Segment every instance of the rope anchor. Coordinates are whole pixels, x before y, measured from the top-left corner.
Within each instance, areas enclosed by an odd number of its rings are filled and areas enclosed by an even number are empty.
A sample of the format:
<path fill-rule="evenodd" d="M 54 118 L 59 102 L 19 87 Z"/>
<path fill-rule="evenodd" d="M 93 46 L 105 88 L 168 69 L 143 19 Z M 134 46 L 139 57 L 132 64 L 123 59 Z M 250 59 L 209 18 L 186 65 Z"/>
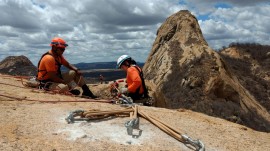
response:
<path fill-rule="evenodd" d="M 76 121 L 79 121 L 88 120 L 83 118 L 77 119 L 76 119 L 73 117 L 80 115 L 85 111 L 83 110 L 77 110 L 70 112 L 70 114 L 64 119 L 66 120 L 68 124 L 73 123 Z"/>
<path fill-rule="evenodd" d="M 125 122 L 125 126 L 127 130 L 128 135 L 132 135 L 132 137 L 137 138 L 141 136 L 142 130 L 139 129 L 139 116 L 144 118 L 172 137 L 185 144 L 188 144 L 196 148 L 196 151 L 205 151 L 205 146 L 202 141 L 198 139 L 196 140 L 191 139 L 188 135 L 183 135 L 178 131 L 174 128 L 168 124 L 161 121 L 155 117 L 152 116 L 145 113 L 142 109 L 142 108 L 137 105 L 132 106 L 124 109 L 118 110 L 109 111 L 105 111 L 89 110 L 91 111 L 76 110 L 70 113 L 67 118 L 64 119 L 69 123 L 74 123 L 74 121 L 81 121 L 85 120 L 87 121 L 95 119 L 106 118 L 110 116 L 117 116 L 122 115 L 127 116 L 129 113 L 131 120 Z M 134 136 L 133 131 L 135 129 L 139 130 L 139 134 Z M 80 116 L 80 118 L 74 118 L 78 116 Z"/>
<path fill-rule="evenodd" d="M 181 135 L 186 144 L 189 144 L 195 147 L 196 149 L 196 151 L 205 151 L 205 147 L 203 143 L 199 140 L 194 140 L 189 137 L 190 136 L 185 135 Z"/>
<path fill-rule="evenodd" d="M 133 135 L 133 129 L 138 129 L 139 127 L 139 118 L 135 118 L 131 120 L 126 122 L 125 125 L 125 126 L 127 129 L 128 136 L 129 135 Z"/>

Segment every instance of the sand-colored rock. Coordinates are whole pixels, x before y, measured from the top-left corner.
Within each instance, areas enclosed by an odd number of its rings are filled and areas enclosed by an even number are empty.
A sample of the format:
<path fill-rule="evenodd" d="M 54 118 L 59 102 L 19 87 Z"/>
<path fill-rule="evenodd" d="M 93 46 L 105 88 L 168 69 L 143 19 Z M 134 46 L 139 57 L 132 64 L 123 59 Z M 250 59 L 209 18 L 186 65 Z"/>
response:
<path fill-rule="evenodd" d="M 203 36 L 196 18 L 188 11 L 179 11 L 168 18 L 157 31 L 157 36 L 153 44 L 153 46 L 143 69 L 145 77 L 153 86 L 154 96 L 157 106 L 176 109 L 180 108 L 184 108 L 205 113 L 209 115 L 216 116 L 235 122 L 243 124 L 255 129 L 263 131 L 270 131 L 270 114 L 239 81 L 225 61 L 221 58 L 219 54 L 209 47 Z M 235 57 L 240 57 L 235 51 Z"/>
<path fill-rule="evenodd" d="M 56 103 L 58 101 L 65 101 L 80 100 L 80 98 L 56 94 L 45 93 L 39 90 L 23 87 L 19 80 L 11 77 L 5 77 L 0 74 L 0 95 L 6 95 L 21 98 L 21 100 L 11 99 L 6 97 L 0 96 L 0 108 L 1 112 L 0 117 L 0 150 L 8 151 L 21 150 L 71 150 L 76 151 L 99 150 L 103 151 L 128 150 L 134 151 L 141 150 L 147 151 L 158 150 L 168 150 L 176 151 L 180 150 L 187 151 L 192 150 L 180 142 L 177 141 L 163 132 L 146 120 L 141 118 L 140 127 L 142 131 L 142 135 L 138 138 L 133 138 L 127 134 L 124 123 L 130 119 L 128 117 L 118 118 L 111 118 L 87 122 L 83 121 L 72 124 L 67 124 L 65 120 L 70 111 L 80 109 L 89 110 L 87 109 L 105 110 L 122 109 L 119 105 L 103 103 L 81 102 Z M 270 134 L 256 131 L 241 125 L 232 123 L 222 119 L 183 109 L 178 110 L 150 107 L 141 107 L 144 111 L 177 129 L 179 131 L 195 139 L 200 139 L 205 145 L 207 150 L 212 151 L 217 150 L 221 151 L 254 150 L 268 150 L 270 147 Z M 55 103 L 44 103 L 36 101 L 29 101 L 23 99 L 55 101 Z M 98 92 L 98 86 L 94 86 L 90 85 L 94 92 Z"/>

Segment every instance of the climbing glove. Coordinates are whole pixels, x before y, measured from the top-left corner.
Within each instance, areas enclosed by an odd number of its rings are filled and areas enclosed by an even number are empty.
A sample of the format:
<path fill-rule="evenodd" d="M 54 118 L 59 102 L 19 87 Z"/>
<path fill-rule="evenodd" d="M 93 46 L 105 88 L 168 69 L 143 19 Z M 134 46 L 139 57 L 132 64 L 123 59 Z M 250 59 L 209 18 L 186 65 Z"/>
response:
<path fill-rule="evenodd" d="M 122 87 L 124 88 L 120 88 L 120 92 L 121 94 L 128 93 L 128 88 Z"/>

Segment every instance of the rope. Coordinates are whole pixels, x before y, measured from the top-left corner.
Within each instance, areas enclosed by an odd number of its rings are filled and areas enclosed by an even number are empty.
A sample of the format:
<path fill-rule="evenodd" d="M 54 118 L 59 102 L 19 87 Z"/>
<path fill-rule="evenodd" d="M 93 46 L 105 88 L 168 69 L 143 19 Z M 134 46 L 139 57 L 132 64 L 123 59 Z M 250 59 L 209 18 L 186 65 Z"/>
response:
<path fill-rule="evenodd" d="M 132 108 L 127 108 L 123 110 L 101 111 L 99 110 L 91 110 L 87 111 L 81 110 L 77 110 L 70 112 L 70 113 L 67 118 L 64 119 L 69 123 L 74 123 L 74 121 L 79 121 L 86 120 L 86 121 L 99 119 L 106 118 L 112 116 L 126 116 L 130 113 L 129 112 L 133 111 Z M 74 118 L 78 116 L 80 116 L 80 118 Z"/>
<path fill-rule="evenodd" d="M 15 78 L 21 79 L 20 78 L 28 79 L 30 76 L 20 76 L 6 75 L 0 74 L 0 76 L 6 78 L 4 77 Z"/>
<path fill-rule="evenodd" d="M 87 98 L 78 100 L 77 99 L 69 101 L 60 101 L 46 100 L 42 100 L 30 99 L 26 97 L 19 97 L 13 96 L 2 94 L 0 94 L 0 96 L 8 98 L 15 100 L 18 100 L 23 101 L 21 100 L 37 102 L 48 103 L 60 103 L 77 102 L 91 102 L 108 103 L 112 103 L 112 101 L 108 100 L 101 100 L 85 99 Z M 26 87 L 34 91 L 35 90 L 41 90 L 36 88 L 31 88 L 25 85 L 23 81 L 23 79 L 29 79 L 29 77 L 25 76 L 19 76 L 1 75 L 0 73 L 0 76 L 4 77 L 8 77 L 17 78 L 21 80 L 23 86 L 26 86 L 24 87 L 20 86 L 6 83 L 0 82 L 0 84 L 11 86 L 22 88 L 24 88 Z M 75 96 L 68 92 L 64 93 L 60 93 L 59 90 L 45 90 L 44 92 L 51 94 L 60 94 L 64 95 L 73 96 Z M 80 82 L 81 80 L 81 76 L 79 80 Z M 7 101 L 11 101 L 9 100 L 4 100 Z"/>
<path fill-rule="evenodd" d="M 30 99 L 26 97 L 18 97 L 12 96 L 1 94 L 0 95 L 0 96 L 8 98 L 15 100 L 23 101 L 21 100 L 30 101 L 36 102 L 49 103 L 60 103 L 75 102 L 93 102 L 108 103 L 112 103 L 112 101 L 102 100 L 96 100 L 88 99 L 78 100 L 62 101 L 45 100 L 40 100 Z M 3 101 L 11 101 L 9 100 L 0 100 Z"/>
<path fill-rule="evenodd" d="M 28 76 L 18 76 L 4 75 L 0 75 L 2 77 L 7 77 L 20 79 L 21 82 L 23 86 L 24 87 L 20 86 L 7 83 L 0 82 L 0 84 L 5 85 L 16 87 L 21 88 L 28 88 L 32 90 L 41 90 L 37 88 L 39 87 L 38 86 L 33 88 L 28 86 L 24 83 L 23 79 L 29 79 L 30 76 L 26 77 Z M 45 91 L 43 92 L 47 92 L 51 94 L 61 94 L 68 95 L 72 96 L 72 94 L 68 92 L 60 93 L 59 90 L 52 90 L 44 89 Z"/>
<path fill-rule="evenodd" d="M 183 135 L 178 131 L 174 128 L 168 124 L 165 123 L 152 116 L 148 115 L 140 109 L 138 109 L 138 111 L 139 115 L 143 117 L 151 122 L 160 129 L 177 140 L 185 144 L 189 144 L 196 148 L 197 151 L 204 151 L 205 149 L 204 144 L 199 140 L 193 140 L 189 137 L 187 135 Z"/>
<path fill-rule="evenodd" d="M 12 86 L 20 88 L 25 88 L 25 87 L 14 85 L 6 83 L 4 83 L 0 82 L 0 84 L 5 85 Z"/>
<path fill-rule="evenodd" d="M 133 109 L 131 108 L 126 108 L 128 109 L 120 110 L 105 111 L 88 111 L 83 113 L 83 117 L 87 117 L 96 116 L 110 114 L 108 115 L 123 114 L 130 114 L 128 113 L 133 111 Z"/>
<path fill-rule="evenodd" d="M 78 110 L 71 112 L 67 118 L 66 117 L 66 121 L 69 123 L 74 123 L 74 121 L 78 121 L 85 120 L 89 121 L 89 120 L 98 118 L 99 119 L 103 117 L 106 118 L 113 115 L 120 114 L 125 115 L 129 114 L 132 119 L 125 124 L 126 127 L 129 135 L 132 135 L 132 130 L 136 127 L 138 128 L 139 121 L 137 117 L 137 114 L 149 121 L 163 131 L 172 137 L 181 142 L 185 144 L 189 144 L 196 148 L 197 151 L 204 151 L 205 149 L 204 144 L 199 140 L 193 140 L 189 137 L 185 135 L 183 135 L 178 131 L 174 128 L 168 124 L 163 122 L 152 116 L 148 115 L 140 108 L 136 105 L 135 106 L 126 108 L 122 110 L 103 111 L 93 110 L 88 111 Z M 74 118 L 78 116 L 82 116 L 79 118 Z"/>
<path fill-rule="evenodd" d="M 24 87 L 20 86 L 11 84 L 5 83 L 0 82 L 0 84 L 5 85 L 16 87 L 21 88 L 26 88 L 27 87 L 29 89 L 34 90 L 32 91 L 39 90 L 45 90 L 43 92 L 51 94 L 59 94 L 63 95 L 74 96 L 74 95 L 68 92 L 60 93 L 59 90 L 51 90 L 43 89 L 33 88 L 26 86 L 22 86 Z"/>
<path fill-rule="evenodd" d="M 177 131 L 173 128 L 162 122 L 154 117 L 153 117 L 149 115 L 148 115 L 142 111 L 140 110 L 138 110 L 140 116 L 141 116 L 148 120 L 162 130 L 168 134 L 176 139 L 181 142 L 185 142 L 184 141 L 181 136 L 181 133 Z"/>
<path fill-rule="evenodd" d="M 70 96 L 77 96 L 72 94 L 73 93 L 68 92 L 74 88 L 67 90 L 69 91 L 64 92 L 60 92 L 60 89 L 61 89 L 58 85 L 59 89 L 59 90 L 57 89 L 51 90 L 53 89 L 49 89 L 43 88 L 45 89 L 41 89 L 37 88 L 40 86 L 33 87 L 29 87 L 29 86 L 25 84 L 24 79 L 28 79 L 31 77 L 29 76 L 17 76 L 5 75 L 1 75 L 0 73 L 0 76 L 5 77 L 17 78 L 20 79 L 21 82 L 24 87 L 16 85 L 5 83 L 0 82 L 0 84 L 11 86 L 12 86 L 20 88 L 25 88 L 25 87 L 30 89 L 34 91 L 35 90 L 46 90 L 43 92 L 51 94 L 58 94 Z M 46 87 L 47 84 L 54 83 L 52 82 L 47 82 L 44 87 Z M 80 82 L 82 78 L 82 76 L 80 76 L 79 81 Z"/>

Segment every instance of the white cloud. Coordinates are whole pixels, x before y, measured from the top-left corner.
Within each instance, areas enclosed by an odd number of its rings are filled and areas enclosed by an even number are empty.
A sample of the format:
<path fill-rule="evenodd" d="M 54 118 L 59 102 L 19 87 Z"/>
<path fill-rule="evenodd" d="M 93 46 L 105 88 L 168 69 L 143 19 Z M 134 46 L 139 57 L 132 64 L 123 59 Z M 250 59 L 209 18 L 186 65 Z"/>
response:
<path fill-rule="evenodd" d="M 257 42 L 264 44 L 268 44 L 270 40 L 269 35 L 269 21 L 270 7 L 266 0 L 255 1 L 251 0 L 244 1 L 238 1 L 228 0 L 222 2 L 232 6 L 228 8 L 216 8 L 217 2 L 213 0 L 152 0 L 82 0 L 78 1 L 60 0 L 0 0 L 0 7 L 1 11 L 0 16 L 0 60 L 11 55 L 26 55 L 35 65 L 42 54 L 50 49 L 49 44 L 51 39 L 55 36 L 59 36 L 65 39 L 69 45 L 64 55 L 68 59 L 70 63 L 108 61 L 115 61 L 120 55 L 125 54 L 131 55 L 136 60 L 141 62 L 145 60 L 150 52 L 152 45 L 156 37 L 156 32 L 159 26 L 164 22 L 167 17 L 180 10 L 187 9 L 191 11 L 198 19 L 203 33 L 210 46 L 214 48 L 219 48 L 227 45 L 232 42 L 244 41 Z M 200 20 L 200 15 L 209 15 L 207 19 Z"/>
<path fill-rule="evenodd" d="M 214 48 L 219 48 L 223 46 L 227 46 L 229 43 L 236 42 L 254 42 L 264 44 L 269 44 L 270 40 L 269 32 L 270 32 L 269 28 L 270 24 L 268 21 L 270 17 L 269 18 L 270 9 L 270 5 L 266 5 L 264 6 L 253 6 L 226 8 L 219 8 L 212 12 L 210 16 L 211 19 L 203 21 L 199 21 L 201 27 L 205 37 L 209 44 Z"/>

